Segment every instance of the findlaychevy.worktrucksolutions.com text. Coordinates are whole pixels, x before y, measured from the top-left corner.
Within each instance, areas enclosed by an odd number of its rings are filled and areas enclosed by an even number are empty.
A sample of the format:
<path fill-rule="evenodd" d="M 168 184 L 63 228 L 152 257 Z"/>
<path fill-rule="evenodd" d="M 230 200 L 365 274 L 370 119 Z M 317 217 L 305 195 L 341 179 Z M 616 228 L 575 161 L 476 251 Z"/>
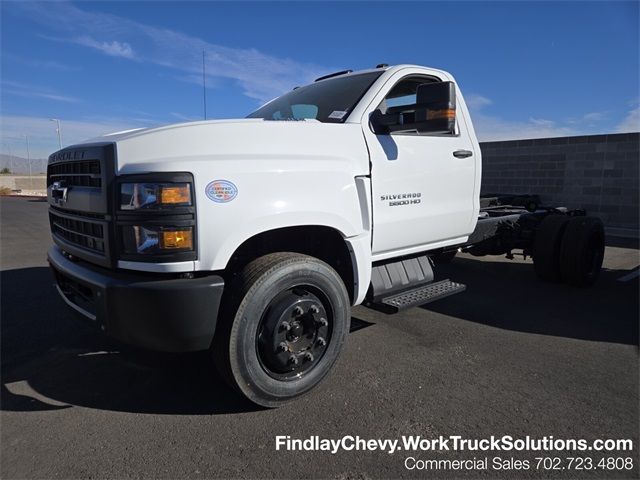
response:
<path fill-rule="evenodd" d="M 401 436 L 401 438 L 363 438 L 359 436 L 346 435 L 339 438 L 323 438 L 319 436 L 312 436 L 305 438 L 293 438 L 287 435 L 275 436 L 275 449 L 291 451 L 320 451 L 335 454 L 341 451 L 380 451 L 392 454 L 398 451 L 461 451 L 474 452 L 501 451 L 508 452 L 512 451 L 551 452 L 574 451 L 584 452 L 591 451 L 633 451 L 633 441 L 629 439 L 574 439 L 556 438 L 552 436 L 534 437 L 527 436 L 520 438 L 507 435 L 475 439 L 465 438 L 459 435 L 441 436 L 434 438 L 426 438 L 419 436 Z"/>

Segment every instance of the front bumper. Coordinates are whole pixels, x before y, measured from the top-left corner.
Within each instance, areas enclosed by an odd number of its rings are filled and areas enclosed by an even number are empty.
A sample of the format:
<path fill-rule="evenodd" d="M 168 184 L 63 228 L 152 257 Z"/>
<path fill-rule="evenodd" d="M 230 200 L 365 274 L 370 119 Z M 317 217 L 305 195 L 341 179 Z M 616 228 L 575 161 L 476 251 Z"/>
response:
<path fill-rule="evenodd" d="M 134 345 L 159 351 L 180 352 L 203 350 L 210 347 L 214 334 L 225 280 L 218 275 L 189 279 L 160 277 L 156 275 L 123 273 L 72 261 L 66 257 L 58 247 L 54 246 L 48 251 L 48 259 L 56 280 L 56 286 L 63 300 L 92 324 L 118 340 Z"/>

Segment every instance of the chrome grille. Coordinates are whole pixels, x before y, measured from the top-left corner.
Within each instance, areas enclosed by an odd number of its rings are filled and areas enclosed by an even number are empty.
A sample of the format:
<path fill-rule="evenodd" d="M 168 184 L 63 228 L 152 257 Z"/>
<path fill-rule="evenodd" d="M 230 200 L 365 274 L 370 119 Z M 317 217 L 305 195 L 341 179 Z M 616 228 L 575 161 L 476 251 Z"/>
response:
<path fill-rule="evenodd" d="M 65 215 L 61 215 L 50 209 L 50 219 L 51 229 L 53 233 L 65 241 L 88 250 L 105 255 L 105 229 L 102 224 L 82 217 L 73 217 Z"/>
<path fill-rule="evenodd" d="M 47 174 L 47 193 L 51 233 L 54 241 L 61 249 L 79 259 L 105 267 L 113 267 L 110 220 L 109 209 L 111 192 L 109 188 L 114 177 L 115 165 L 115 145 L 111 142 L 73 145 L 53 153 L 49 156 Z"/>
<path fill-rule="evenodd" d="M 67 187 L 78 186 L 101 188 L 102 184 L 100 160 L 84 160 L 82 161 L 75 161 L 51 164 L 48 166 L 47 177 L 47 185 L 49 186 L 56 182 L 63 181 Z"/>

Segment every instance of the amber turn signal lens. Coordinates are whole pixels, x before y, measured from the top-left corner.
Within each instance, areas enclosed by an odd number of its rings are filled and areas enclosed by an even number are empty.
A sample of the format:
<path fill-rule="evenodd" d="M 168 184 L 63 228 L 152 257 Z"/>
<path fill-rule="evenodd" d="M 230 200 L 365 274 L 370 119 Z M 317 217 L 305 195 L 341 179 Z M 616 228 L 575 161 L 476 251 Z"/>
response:
<path fill-rule="evenodd" d="M 182 230 L 162 231 L 160 237 L 160 249 L 193 249 L 193 243 L 192 232 L 191 228 L 186 230 Z"/>
<path fill-rule="evenodd" d="M 444 109 L 440 110 L 427 110 L 427 120 L 440 119 L 446 118 L 447 119 L 455 119 L 455 109 Z"/>
<path fill-rule="evenodd" d="M 191 205 L 191 199 L 190 184 L 180 184 L 178 185 L 164 185 L 161 187 L 160 204 L 180 204 Z"/>

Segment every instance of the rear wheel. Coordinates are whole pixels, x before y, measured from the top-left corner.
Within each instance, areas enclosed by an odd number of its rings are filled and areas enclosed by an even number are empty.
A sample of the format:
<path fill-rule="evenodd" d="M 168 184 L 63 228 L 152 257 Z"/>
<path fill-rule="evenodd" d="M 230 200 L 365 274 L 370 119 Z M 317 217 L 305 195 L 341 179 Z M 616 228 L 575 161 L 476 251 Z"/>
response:
<path fill-rule="evenodd" d="M 575 286 L 583 287 L 592 285 L 598 279 L 604 256 L 604 230 L 602 222 L 599 218 L 583 216 L 572 218 L 567 225 L 562 242 L 560 256 L 560 264 L 561 276 L 564 281 Z"/>
<path fill-rule="evenodd" d="M 268 407 L 275 407 L 305 394 L 321 382 L 336 361 L 349 331 L 350 315 L 349 297 L 341 278 L 329 265 L 313 257 L 292 253 L 275 253 L 259 258 L 247 265 L 231 288 L 236 295 L 224 305 L 221 325 L 214 342 L 214 356 L 218 368 L 227 382 L 256 404 Z"/>
<path fill-rule="evenodd" d="M 534 268 L 536 273 L 541 280 L 552 282 L 557 282 L 561 280 L 560 267 L 560 253 L 563 235 L 570 219 L 569 217 L 561 215 L 549 215 L 542 220 L 536 233 L 532 254 L 534 263 Z"/>

